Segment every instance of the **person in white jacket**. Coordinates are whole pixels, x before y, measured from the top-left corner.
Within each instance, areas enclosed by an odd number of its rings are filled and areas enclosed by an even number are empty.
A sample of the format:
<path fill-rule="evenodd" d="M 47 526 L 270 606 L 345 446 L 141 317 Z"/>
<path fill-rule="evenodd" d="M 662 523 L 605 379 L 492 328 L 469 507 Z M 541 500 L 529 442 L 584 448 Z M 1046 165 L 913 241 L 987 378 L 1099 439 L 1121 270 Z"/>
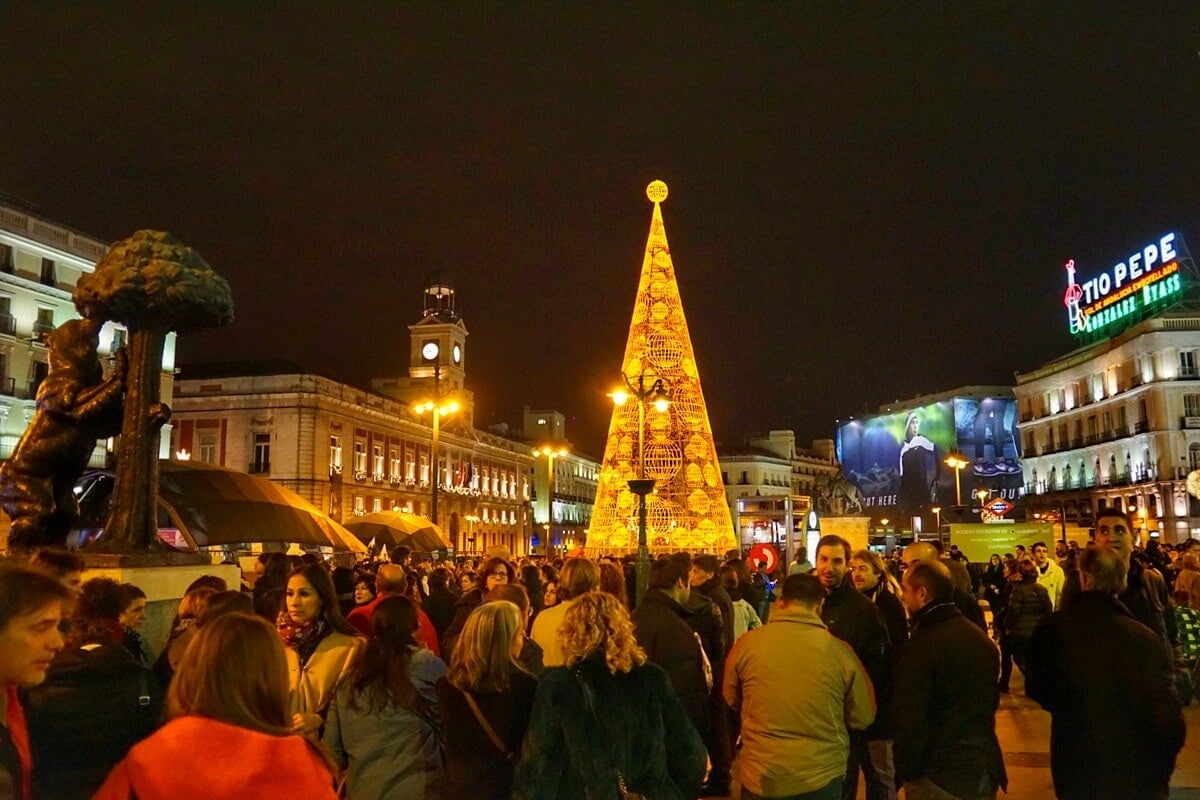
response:
<path fill-rule="evenodd" d="M 1039 572 L 1037 579 L 1037 583 L 1045 588 L 1050 596 L 1051 602 L 1054 610 L 1060 610 L 1062 594 L 1066 581 L 1065 572 L 1050 555 L 1045 542 L 1037 542 L 1032 545 L 1031 551 Z"/>

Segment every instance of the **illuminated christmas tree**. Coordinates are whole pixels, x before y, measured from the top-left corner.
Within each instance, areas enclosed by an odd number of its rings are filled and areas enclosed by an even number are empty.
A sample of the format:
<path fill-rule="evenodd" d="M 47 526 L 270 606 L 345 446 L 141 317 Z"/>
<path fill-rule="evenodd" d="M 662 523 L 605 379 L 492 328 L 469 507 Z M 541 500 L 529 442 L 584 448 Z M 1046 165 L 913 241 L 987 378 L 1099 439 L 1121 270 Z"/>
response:
<path fill-rule="evenodd" d="M 615 407 L 608 435 L 587 542 L 588 550 L 608 552 L 632 551 L 638 544 L 638 498 L 627 482 L 642 477 L 655 480 L 655 491 L 647 497 L 647 543 L 652 551 L 702 550 L 720 552 L 737 546 L 700 381 L 665 232 L 660 205 L 667 195 L 667 184 L 657 180 L 647 187 L 647 197 L 655 204 L 622 369 L 632 394 L 641 393 L 641 402 L 635 397 Z M 661 411 L 651 396 L 655 388 L 663 389 L 671 402 Z"/>

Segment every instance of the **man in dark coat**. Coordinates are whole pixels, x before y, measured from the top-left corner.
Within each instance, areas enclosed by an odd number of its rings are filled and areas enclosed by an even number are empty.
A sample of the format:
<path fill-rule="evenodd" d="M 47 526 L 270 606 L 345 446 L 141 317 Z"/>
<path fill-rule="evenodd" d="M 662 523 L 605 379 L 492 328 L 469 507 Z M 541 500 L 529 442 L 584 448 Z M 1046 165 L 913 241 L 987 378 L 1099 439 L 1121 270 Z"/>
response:
<path fill-rule="evenodd" d="M 652 565 L 647 592 L 632 615 L 637 642 L 645 651 L 649 660 L 663 668 L 690 719 L 704 738 L 708 736 L 710 727 L 709 686 L 707 682 L 703 655 L 699 638 L 686 621 L 693 615 L 684 605 L 689 597 L 689 574 L 678 562 L 661 558 Z"/>
<path fill-rule="evenodd" d="M 695 563 L 687 553 L 677 553 L 670 556 L 671 560 L 688 568 L 691 586 L 685 608 L 690 613 L 686 620 L 691 628 L 700 636 L 702 646 L 710 662 L 714 680 L 708 702 L 710 722 L 707 735 L 703 737 L 711 765 L 707 783 L 704 788 L 704 795 L 729 795 L 734 752 L 731 731 L 731 712 L 721 694 L 726 655 L 732 644 L 732 617 L 725 617 L 717 599 L 712 598 L 697 586 L 697 578 L 705 576 L 708 568 L 717 569 L 715 556 L 699 556 L 702 565 L 698 573 Z M 715 576 L 700 583 L 712 590 L 714 598 L 724 597 L 729 605 L 729 614 L 732 615 L 732 602 L 722 587 Z"/>
<path fill-rule="evenodd" d="M 890 694 L 892 657 L 888 632 L 882 613 L 874 603 L 855 588 L 848 573 L 851 554 L 849 542 L 836 535 L 826 535 L 819 540 L 816 551 L 816 574 L 826 595 L 820 614 L 822 620 L 833 635 L 850 645 L 869 676 L 878 702 L 882 704 Z M 857 793 L 859 766 L 863 768 L 867 790 L 867 800 L 895 798 L 891 775 L 882 774 L 873 765 L 868 753 L 868 739 L 881 737 L 877 722 L 865 732 L 850 732 L 850 748 L 846 779 L 843 783 L 842 798 L 853 800 Z"/>
<path fill-rule="evenodd" d="M 939 791 L 964 800 L 993 800 L 998 787 L 1008 787 L 1000 746 L 995 731 L 995 714 L 1000 700 L 996 681 L 1000 656 L 985 632 L 965 619 L 953 601 L 954 583 L 947 568 L 939 561 L 911 563 L 903 576 L 904 602 L 912 620 L 912 632 L 895 665 L 891 721 L 893 728 L 897 773 L 904 783 L 906 800 L 942 797 Z"/>
<path fill-rule="evenodd" d="M 951 573 L 953 581 L 953 568 L 946 566 L 951 562 L 941 559 L 939 550 L 929 542 L 914 542 L 906 547 L 903 554 L 901 566 L 905 570 L 915 562 L 940 563 Z M 953 593 L 950 599 L 959 609 L 965 618 L 975 624 L 986 633 L 988 629 L 986 620 L 976 598 L 968 591 L 963 590 L 956 582 L 953 586 Z"/>
<path fill-rule="evenodd" d="M 719 573 L 719 566 L 716 556 L 704 554 L 695 557 L 692 561 L 690 580 L 691 589 L 712 601 L 719 608 L 725 629 L 725 640 L 727 647 L 732 645 L 734 638 L 734 618 L 732 600 L 721 584 Z"/>
<path fill-rule="evenodd" d="M 1169 783 L 1186 731 L 1181 704 L 1174 688 L 1172 664 L 1157 635 L 1136 620 L 1116 597 L 1125 585 L 1126 567 L 1116 550 L 1091 545 L 1079 556 L 1078 565 L 1083 591 L 1068 607 L 1047 617 L 1034 633 L 1029 650 L 1025 692 L 1051 713 L 1051 769 L 1057 797 L 1069 800 L 1160 800 L 1169 794 Z"/>
<path fill-rule="evenodd" d="M 455 612 L 454 606 L 458 599 L 457 595 L 449 588 L 450 576 L 449 570 L 442 566 L 433 570 L 429 577 L 429 594 L 422 603 L 422 608 L 435 628 L 439 637 L 443 635 L 453 620 Z"/>

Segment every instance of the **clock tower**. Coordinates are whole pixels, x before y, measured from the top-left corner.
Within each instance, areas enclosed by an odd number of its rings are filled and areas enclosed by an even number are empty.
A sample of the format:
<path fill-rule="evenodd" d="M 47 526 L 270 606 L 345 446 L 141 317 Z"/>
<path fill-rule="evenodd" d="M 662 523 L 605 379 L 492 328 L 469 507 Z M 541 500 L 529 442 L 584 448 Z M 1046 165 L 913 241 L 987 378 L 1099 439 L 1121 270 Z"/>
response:
<path fill-rule="evenodd" d="M 457 311 L 454 287 L 440 274 L 431 275 L 425 289 L 422 318 L 408 327 L 410 334 L 410 354 L 407 378 L 372 379 L 372 390 L 411 403 L 454 395 L 465 411 L 457 421 L 472 425 L 473 393 L 465 391 L 465 342 L 468 332 Z"/>

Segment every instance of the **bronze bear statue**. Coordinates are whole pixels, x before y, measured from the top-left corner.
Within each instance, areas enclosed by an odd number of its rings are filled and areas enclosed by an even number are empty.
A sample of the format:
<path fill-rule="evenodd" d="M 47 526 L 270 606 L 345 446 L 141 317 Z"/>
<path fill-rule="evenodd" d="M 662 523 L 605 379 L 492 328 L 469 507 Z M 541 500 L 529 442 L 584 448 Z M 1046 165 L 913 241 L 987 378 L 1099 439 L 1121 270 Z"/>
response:
<path fill-rule="evenodd" d="M 36 391 L 36 412 L 9 459 L 0 464 L 0 506 L 12 521 L 8 539 L 9 551 L 64 545 L 72 526 L 79 519 L 79 507 L 73 486 L 86 467 L 98 439 L 120 434 L 127 366 L 124 350 L 119 351 L 113 372 L 106 380 L 98 353 L 98 337 L 102 323 L 86 319 L 72 319 L 51 332 L 47 338 L 49 370 Z"/>

